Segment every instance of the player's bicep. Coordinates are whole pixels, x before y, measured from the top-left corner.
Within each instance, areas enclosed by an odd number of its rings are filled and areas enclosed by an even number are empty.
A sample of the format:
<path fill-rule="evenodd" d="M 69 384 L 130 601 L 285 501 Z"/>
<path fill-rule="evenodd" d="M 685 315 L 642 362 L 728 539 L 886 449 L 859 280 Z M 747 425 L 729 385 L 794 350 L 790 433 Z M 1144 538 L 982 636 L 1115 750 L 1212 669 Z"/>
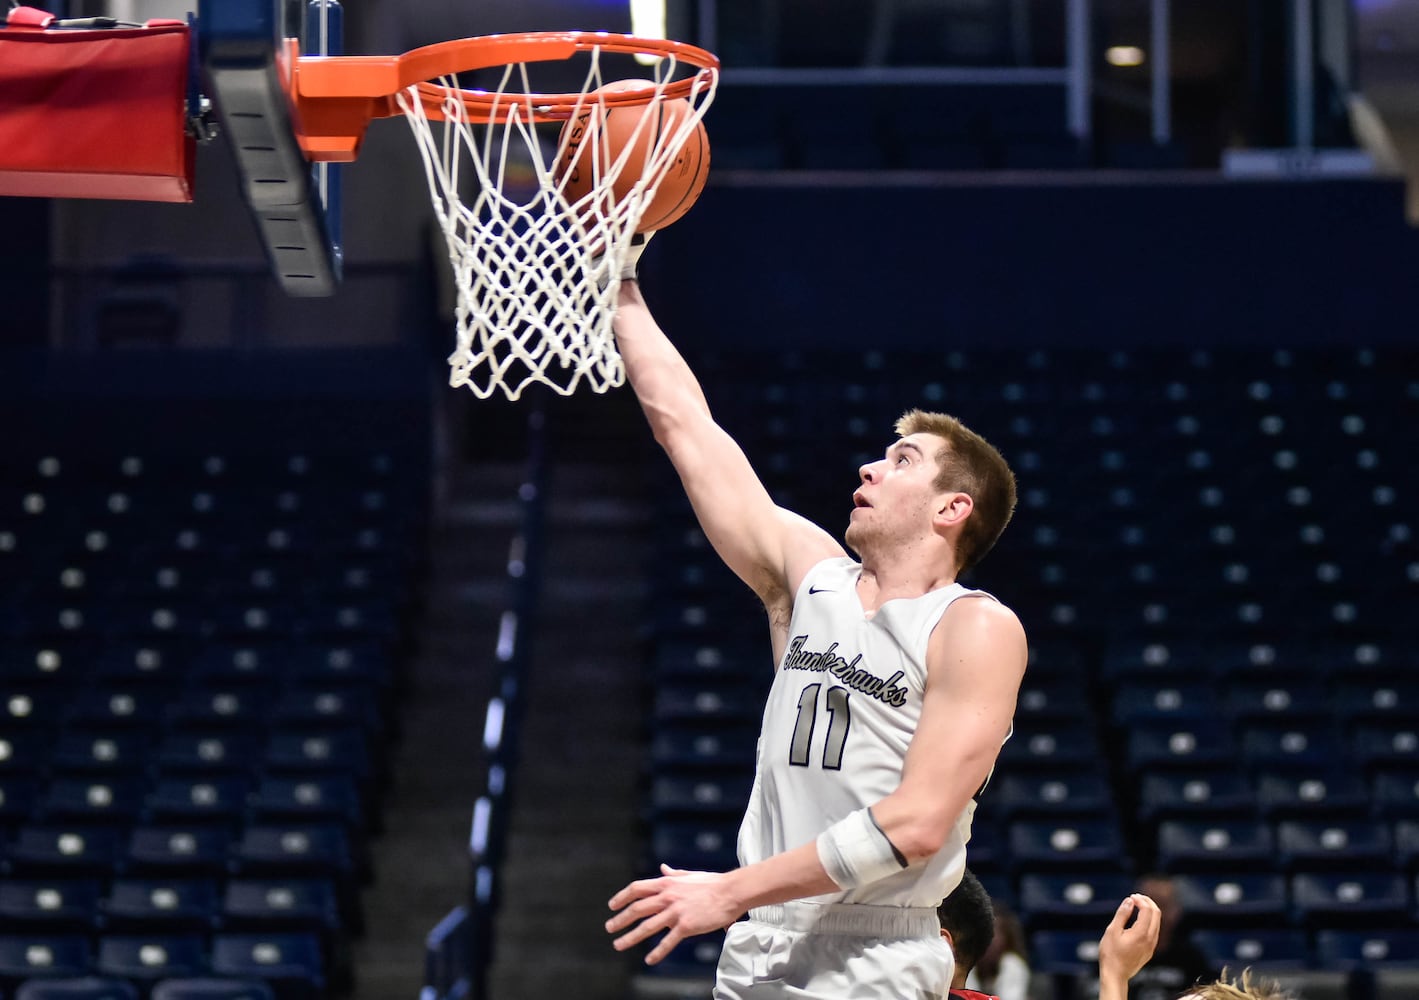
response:
<path fill-rule="evenodd" d="M 986 598 L 966 598 L 954 602 L 933 634 L 928 649 L 928 676 L 921 720 L 904 762 L 903 787 L 910 792 L 913 788 L 940 805 L 944 819 L 953 819 L 987 779 L 1003 742 L 1009 734 L 1027 655 L 1024 632 L 1012 612 Z M 938 792 L 948 790 L 944 798 Z"/>

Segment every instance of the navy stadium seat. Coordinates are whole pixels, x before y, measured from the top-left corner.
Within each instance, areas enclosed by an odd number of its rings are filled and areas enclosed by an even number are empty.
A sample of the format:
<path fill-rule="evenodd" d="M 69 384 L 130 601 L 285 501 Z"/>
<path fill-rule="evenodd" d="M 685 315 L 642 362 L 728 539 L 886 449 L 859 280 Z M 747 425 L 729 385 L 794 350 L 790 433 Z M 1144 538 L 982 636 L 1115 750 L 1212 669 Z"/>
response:
<path fill-rule="evenodd" d="M 101 883 L 96 879 L 27 879 L 7 878 L 0 881 L 0 933 L 25 933 L 90 932 L 95 929 Z"/>
<path fill-rule="evenodd" d="M 733 821 L 707 821 L 702 822 L 684 821 L 661 821 L 653 824 L 651 834 L 651 850 L 654 863 L 666 862 L 675 867 L 691 870 L 725 871 L 737 867 L 737 823 Z"/>
<path fill-rule="evenodd" d="M 223 689 L 200 689 L 186 692 L 167 706 L 167 724 L 175 728 L 208 730 L 227 727 L 254 727 L 265 722 L 269 707 L 262 691 L 248 687 L 231 686 Z"/>
<path fill-rule="evenodd" d="M 1413 719 L 1419 712 L 1419 683 L 1408 677 L 1378 678 L 1345 676 L 1337 679 L 1333 696 L 1332 705 L 1338 717 L 1352 723 Z"/>
<path fill-rule="evenodd" d="M 1069 721 L 1088 717 L 1092 710 L 1086 694 L 1078 684 L 1068 680 L 1048 677 L 1032 678 L 1028 671 L 1018 694 L 1015 719 L 1022 730 L 1032 729 L 1036 723 L 1047 723 Z"/>
<path fill-rule="evenodd" d="M 1236 750 L 1229 727 L 1219 720 L 1200 718 L 1148 728 L 1131 729 L 1127 735 L 1125 762 L 1132 773 L 1165 768 L 1193 769 L 1229 765 L 1236 759 Z"/>
<path fill-rule="evenodd" d="M 241 731 L 196 729 L 171 731 L 165 735 L 155 753 L 156 763 L 165 776 L 173 777 L 184 774 L 207 775 L 222 773 L 240 773 L 248 771 L 259 743 L 257 736 L 253 733 Z"/>
<path fill-rule="evenodd" d="M 69 703 L 65 712 L 66 720 L 70 725 L 99 729 L 104 728 L 152 728 L 160 721 L 164 703 L 163 692 L 148 687 L 127 686 L 119 688 L 97 687 L 83 690 Z"/>
<path fill-rule="evenodd" d="M 1030 821 L 1018 820 L 1009 826 L 1007 847 L 1002 857 L 1019 872 L 1070 870 L 1077 873 L 1089 870 L 1116 871 L 1129 868 L 1130 859 L 1116 824 L 1110 820 L 1054 821 Z M 973 832 L 970 848 L 972 853 L 971 864 L 975 866 L 976 836 Z"/>
<path fill-rule="evenodd" d="M 14 838 L 4 849 L 7 865 L 12 873 L 42 877 L 63 875 L 72 877 L 101 876 L 111 871 L 120 853 L 122 832 L 118 828 L 96 827 L 81 827 L 29 824 L 19 829 Z"/>
<path fill-rule="evenodd" d="M 1312 927 L 1349 925 L 1388 926 L 1406 917 L 1411 909 L 1410 895 L 1403 876 L 1380 871 L 1358 872 L 1299 873 L 1292 876 L 1290 894 L 1297 919 Z"/>
<path fill-rule="evenodd" d="M 1353 730 L 1351 738 L 1351 756 L 1358 766 L 1369 772 L 1387 768 L 1409 769 L 1419 773 L 1419 727 L 1411 721 L 1391 720 L 1361 724 Z"/>
<path fill-rule="evenodd" d="M 303 775 L 295 777 L 268 776 L 261 779 L 250 800 L 251 817 L 258 823 L 340 823 L 353 833 L 360 831 L 364 823 L 359 794 L 351 775 Z"/>
<path fill-rule="evenodd" d="M 126 871 L 137 875 L 154 874 L 170 877 L 214 876 L 225 872 L 231 834 L 223 828 L 198 826 L 190 827 L 138 826 L 131 830 L 124 865 Z"/>
<path fill-rule="evenodd" d="M 150 738 L 143 732 L 100 730 L 72 730 L 60 734 L 54 746 L 51 757 L 52 765 L 57 772 L 71 775 L 87 773 L 102 774 L 135 773 L 149 764 Z"/>
<path fill-rule="evenodd" d="M 89 938 L 84 935 L 27 935 L 0 935 L 0 989 L 13 990 L 24 980 L 35 977 L 82 977 L 91 971 L 93 958 Z"/>
<path fill-rule="evenodd" d="M 1234 770 L 1209 770 L 1159 771 L 1145 773 L 1141 778 L 1139 801 L 1139 817 L 1148 823 L 1170 818 L 1222 817 L 1252 815 L 1255 803 L 1254 787 L 1248 777 Z"/>
<path fill-rule="evenodd" d="M 293 878 L 256 880 L 234 879 L 227 884 L 222 898 L 221 913 L 225 929 L 233 931 L 299 930 L 329 936 L 341 925 L 336 891 L 328 880 Z"/>
<path fill-rule="evenodd" d="M 1180 905 L 1199 926 L 1209 924 L 1219 927 L 1244 924 L 1249 928 L 1283 925 L 1288 916 L 1286 882 L 1280 875 L 1239 873 L 1223 875 L 1197 873 L 1177 876 L 1175 880 Z"/>
<path fill-rule="evenodd" d="M 146 808 L 151 820 L 158 823 L 219 823 L 230 826 L 238 822 L 246 809 L 250 783 L 245 777 L 219 773 L 188 776 L 162 777 L 147 797 Z"/>
<path fill-rule="evenodd" d="M 1042 875 L 1026 874 L 1019 878 L 1019 900 L 1023 918 L 1027 920 L 1029 929 L 1036 930 L 1052 927 L 1074 927 L 1107 923 L 1123 899 L 1133 891 L 1134 881 L 1129 874 L 1088 872 L 1075 874 Z"/>
<path fill-rule="evenodd" d="M 1103 756 L 1092 726 L 1087 720 L 1074 720 L 1067 722 L 1038 723 L 1027 729 L 1019 726 L 1001 749 L 998 758 L 1001 769 L 1011 773 L 1037 773 L 1041 771 L 1061 769 L 1076 770 L 1096 764 Z"/>
<path fill-rule="evenodd" d="M 136 935 L 112 935 L 99 938 L 96 968 L 103 975 L 132 980 L 144 984 L 145 991 L 160 979 L 199 975 L 206 973 L 205 939 L 198 935 L 169 935 L 153 933 Z"/>
<path fill-rule="evenodd" d="M 1278 823 L 1276 829 L 1277 859 L 1282 866 L 1293 871 L 1335 869 L 1363 870 L 1382 868 L 1392 858 L 1393 848 L 1389 827 L 1380 823 L 1361 819 L 1341 821 L 1315 821 L 1289 820 Z"/>
<path fill-rule="evenodd" d="M 1346 818 L 1364 813 L 1369 802 L 1361 777 L 1334 764 L 1312 769 L 1296 768 L 1260 773 L 1256 777 L 1257 807 L 1261 814 L 1275 820 L 1291 818 Z"/>
<path fill-rule="evenodd" d="M 1241 758 L 1247 766 L 1263 771 L 1323 767 L 1343 759 L 1344 747 L 1339 733 L 1329 727 L 1303 719 L 1287 719 L 1243 723 L 1240 735 Z"/>
<path fill-rule="evenodd" d="M 1221 708 L 1228 717 L 1243 722 L 1285 721 L 1295 726 L 1307 728 L 1315 721 L 1329 717 L 1332 710 L 1332 700 L 1327 688 L 1317 679 L 1304 677 L 1296 678 L 1277 677 L 1266 679 L 1244 679 L 1228 684 Z"/>
<path fill-rule="evenodd" d="M 1186 726 L 1204 719 L 1217 717 L 1219 708 L 1214 688 L 1210 685 L 1197 682 L 1131 679 L 1120 682 L 1113 691 L 1111 712 L 1114 723 L 1122 726 L 1143 725 L 1152 727 L 1167 726 Z"/>
<path fill-rule="evenodd" d="M 268 772 L 275 774 L 327 773 L 349 775 L 366 788 L 376 778 L 368 741 L 360 728 L 349 727 L 278 731 L 271 734 L 264 751 L 263 762 Z"/>
<path fill-rule="evenodd" d="M 713 815 L 738 818 L 741 814 L 752 783 L 752 776 L 736 774 L 730 777 L 705 776 L 689 777 L 660 776 L 652 782 L 650 805 L 658 814 L 664 816 Z"/>
<path fill-rule="evenodd" d="M 212 939 L 211 972 L 220 976 L 263 981 L 270 986 L 277 1000 L 314 1000 L 324 994 L 325 982 L 319 941 L 313 934 L 219 934 Z"/>
<path fill-rule="evenodd" d="M 762 713 L 762 702 L 757 693 L 730 686 L 725 687 L 676 683 L 665 683 L 658 688 L 652 712 L 652 718 L 656 724 L 684 721 L 722 724 L 755 723 Z"/>
<path fill-rule="evenodd" d="M 1395 967 L 1419 969 L 1419 930 L 1412 927 L 1396 927 L 1386 929 L 1364 930 L 1345 930 L 1327 929 L 1316 932 L 1316 957 L 1327 968 L 1350 969 L 1368 969 Z"/>
<path fill-rule="evenodd" d="M 662 725 L 651 741 L 650 760 L 652 767 L 660 772 L 680 768 L 703 769 L 752 769 L 757 735 L 753 730 L 742 726 L 688 726 Z"/>
<path fill-rule="evenodd" d="M 150 933 L 208 933 L 218 925 L 218 900 L 216 882 L 210 879 L 190 878 L 118 878 L 113 883 L 101 907 L 107 928 L 117 933 L 145 934 Z"/>
<path fill-rule="evenodd" d="M 981 795 L 979 808 L 989 814 L 1007 818 L 1055 816 L 1087 817 L 1112 815 L 1114 808 L 1113 794 L 1105 778 L 1092 770 L 1068 773 L 1031 775 L 1007 774 L 993 778 Z"/>
<path fill-rule="evenodd" d="M 40 821 L 56 824 L 74 823 L 86 825 L 101 824 L 129 825 L 136 820 L 143 806 L 143 781 L 135 777 L 86 776 L 53 779 L 37 804 Z"/>
<path fill-rule="evenodd" d="M 1192 939 L 1214 968 L 1254 968 L 1261 972 L 1306 969 L 1310 963 L 1310 950 L 1306 934 L 1298 929 L 1201 930 L 1193 932 Z"/>
<path fill-rule="evenodd" d="M 1271 828 L 1255 820 L 1168 820 L 1159 824 L 1157 851 L 1159 868 L 1169 872 L 1212 872 L 1264 870 L 1270 866 L 1274 855 L 1274 843 Z"/>

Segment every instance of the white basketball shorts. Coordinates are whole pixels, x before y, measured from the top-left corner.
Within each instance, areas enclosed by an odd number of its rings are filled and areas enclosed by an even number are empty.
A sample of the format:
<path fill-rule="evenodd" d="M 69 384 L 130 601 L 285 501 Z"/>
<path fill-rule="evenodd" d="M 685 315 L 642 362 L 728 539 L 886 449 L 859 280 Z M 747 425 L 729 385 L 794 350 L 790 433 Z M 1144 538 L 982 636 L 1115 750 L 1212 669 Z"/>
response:
<path fill-rule="evenodd" d="M 713 1000 L 767 1000 L 771 998 L 817 1000 L 941 1000 L 946 996 L 955 967 L 952 952 L 941 936 L 936 909 L 846 904 L 820 904 L 801 901 L 756 909 L 729 928 L 718 966 Z"/>

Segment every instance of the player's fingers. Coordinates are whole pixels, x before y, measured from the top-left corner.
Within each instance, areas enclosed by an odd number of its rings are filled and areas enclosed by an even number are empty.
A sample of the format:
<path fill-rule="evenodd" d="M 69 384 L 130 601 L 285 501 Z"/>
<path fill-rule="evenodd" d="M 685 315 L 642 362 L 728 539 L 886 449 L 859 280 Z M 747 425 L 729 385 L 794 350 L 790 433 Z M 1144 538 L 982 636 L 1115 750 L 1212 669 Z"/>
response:
<path fill-rule="evenodd" d="M 669 919 L 664 912 L 648 917 L 636 926 L 613 940 L 613 947 L 619 951 L 623 951 L 641 942 L 669 925 Z"/>
<path fill-rule="evenodd" d="M 1108 926 L 1108 930 L 1113 931 L 1122 929 L 1130 917 L 1136 905 L 1131 895 L 1122 900 Z"/>
<path fill-rule="evenodd" d="M 661 863 L 660 868 L 663 875 L 668 876 L 686 875 L 691 873 L 689 871 L 675 868 L 665 863 Z"/>
<path fill-rule="evenodd" d="M 646 879 L 634 881 L 621 890 L 608 901 L 608 908 L 615 910 L 620 910 L 632 901 L 654 893 L 658 879 Z"/>
<path fill-rule="evenodd" d="M 614 933 L 628 926 L 643 917 L 658 911 L 663 908 L 664 904 L 657 896 L 636 901 L 606 921 L 605 927 L 608 932 Z"/>
<path fill-rule="evenodd" d="M 1138 908 L 1138 915 L 1133 926 L 1140 936 L 1151 942 L 1155 943 L 1159 935 L 1161 920 L 1161 912 L 1155 903 L 1146 897 L 1135 897 L 1135 902 Z"/>
<path fill-rule="evenodd" d="M 646 957 L 645 961 L 646 965 L 654 965 L 664 959 L 684 937 L 677 928 L 672 928 Z"/>

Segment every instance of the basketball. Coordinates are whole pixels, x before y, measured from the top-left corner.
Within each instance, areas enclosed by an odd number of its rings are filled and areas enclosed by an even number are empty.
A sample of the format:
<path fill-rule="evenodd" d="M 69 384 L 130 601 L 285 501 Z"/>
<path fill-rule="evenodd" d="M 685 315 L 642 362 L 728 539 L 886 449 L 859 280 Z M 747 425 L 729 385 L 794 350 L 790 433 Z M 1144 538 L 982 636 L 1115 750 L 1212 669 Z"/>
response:
<path fill-rule="evenodd" d="M 668 99 L 650 104 L 603 108 L 591 104 L 563 126 L 556 171 L 557 180 L 565 179 L 564 196 L 572 205 L 591 192 L 594 178 L 592 150 L 596 150 L 602 166 L 615 162 L 627 145 L 634 143 L 626 164 L 610 189 L 616 203 L 622 202 L 645 172 L 647 161 L 663 136 L 671 136 L 691 113 L 690 103 L 683 99 Z M 671 161 L 637 226 L 637 232 L 656 231 L 677 221 L 692 207 L 704 188 L 710 163 L 709 143 L 704 125 L 700 121 Z M 592 94 L 621 92 L 653 87 L 652 81 L 630 79 L 607 84 Z M 653 116 L 637 133 L 637 126 L 645 115 Z M 599 142 L 586 140 L 599 136 Z"/>

